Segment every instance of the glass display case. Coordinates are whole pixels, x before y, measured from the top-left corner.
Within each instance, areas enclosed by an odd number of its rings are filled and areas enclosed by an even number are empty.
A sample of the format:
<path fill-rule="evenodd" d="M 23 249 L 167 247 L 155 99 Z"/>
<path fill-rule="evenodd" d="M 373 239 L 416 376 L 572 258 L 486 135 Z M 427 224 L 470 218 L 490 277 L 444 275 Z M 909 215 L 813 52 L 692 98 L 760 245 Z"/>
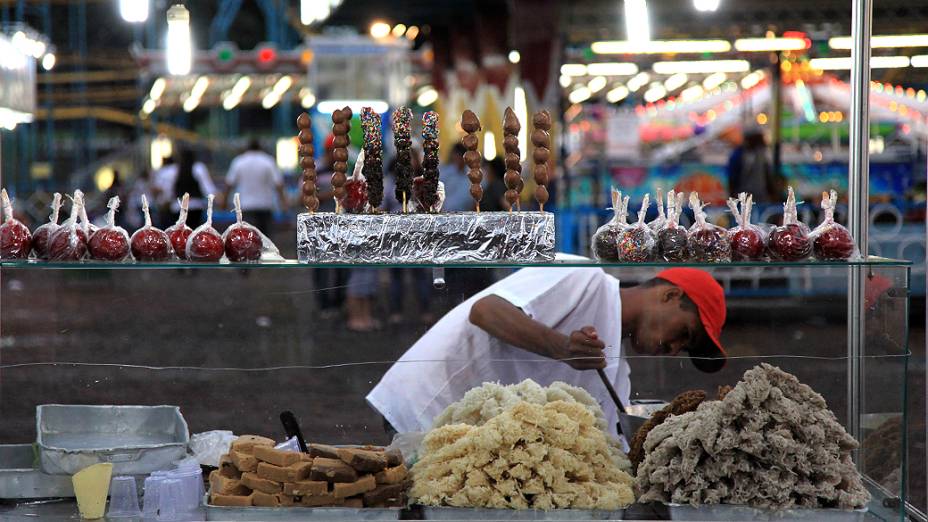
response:
<path fill-rule="evenodd" d="M 127 405 L 177 405 L 193 434 L 219 429 L 285 440 L 278 414 L 293 411 L 308 441 L 339 445 L 391 444 L 395 436 L 384 416 L 365 399 L 392 366 L 404 365 L 403 375 L 447 380 L 442 360 L 400 358 L 441 316 L 458 306 L 472 307 L 475 295 L 514 272 L 526 270 L 602 270 L 619 281 L 623 289 L 646 282 L 671 264 L 597 264 L 580 259 L 555 261 L 542 265 L 365 266 L 309 265 L 292 262 L 247 265 L 129 264 L 3 262 L 0 268 L 0 331 L 0 445 L 29 444 L 37 441 L 36 407 L 43 404 Z M 703 390 L 714 400 L 722 387 L 736 385 L 747 371 L 766 362 L 787 372 L 822 396 L 840 424 L 861 443 L 852 457 L 872 498 L 864 510 L 843 515 L 876 520 L 901 520 L 905 517 L 909 415 L 907 408 L 909 262 L 871 258 L 857 263 L 736 263 L 721 265 L 685 265 L 708 271 L 724 288 L 728 315 L 721 338 L 728 351 L 727 365 L 716 373 L 703 373 L 687 360 L 687 355 L 640 355 L 623 343 L 622 358 L 630 369 L 630 401 L 669 401 L 685 390 Z M 370 331 L 353 331 L 334 306 L 346 297 L 362 296 L 380 324 Z M 525 366 L 518 379 L 529 376 L 546 386 L 545 377 L 568 363 L 552 359 L 534 359 L 512 347 L 502 358 L 517 364 L 526 355 Z M 862 276 L 862 342 L 853 350 L 848 307 L 854 274 Z M 52 508 L 75 513 L 74 503 L 3 505 L 0 513 L 38 513 Z M 635 504 L 616 516 L 678 519 L 681 515 Z M 604 383 L 590 370 L 574 381 L 596 398 L 602 396 Z M 608 401 L 599 401 L 607 419 L 613 417 L 616 407 Z M 423 516 L 422 512 L 402 511 L 399 517 Z M 468 517 L 466 507 L 455 514 Z"/>

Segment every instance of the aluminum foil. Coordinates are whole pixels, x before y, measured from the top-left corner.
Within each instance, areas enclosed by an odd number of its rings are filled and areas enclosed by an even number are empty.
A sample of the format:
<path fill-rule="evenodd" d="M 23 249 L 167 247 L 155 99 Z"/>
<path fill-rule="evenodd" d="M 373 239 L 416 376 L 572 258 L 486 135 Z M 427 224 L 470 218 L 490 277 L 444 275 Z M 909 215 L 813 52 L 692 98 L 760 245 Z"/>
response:
<path fill-rule="evenodd" d="M 461 212 L 438 214 L 396 214 L 364 215 L 327 213 L 299 214 L 297 225 L 297 240 L 298 260 L 303 263 L 442 263 L 465 262 L 540 262 L 554 260 L 554 214 L 547 212 Z"/>

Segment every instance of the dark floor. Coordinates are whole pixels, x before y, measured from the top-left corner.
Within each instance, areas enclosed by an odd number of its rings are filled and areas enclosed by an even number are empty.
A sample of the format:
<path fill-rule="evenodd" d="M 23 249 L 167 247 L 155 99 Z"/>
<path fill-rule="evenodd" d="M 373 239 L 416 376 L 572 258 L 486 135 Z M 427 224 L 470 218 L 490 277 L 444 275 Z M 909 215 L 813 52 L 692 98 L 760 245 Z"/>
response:
<path fill-rule="evenodd" d="M 313 270 L 303 268 L 259 270 L 39 270 L 3 269 L 0 283 L 0 444 L 35 440 L 34 406 L 45 403 L 126 404 L 179 404 L 193 433 L 217 428 L 283 438 L 277 414 L 291 409 L 301 421 L 307 439 L 334 443 L 388 443 L 380 417 L 365 404 L 364 397 L 390 365 L 426 329 L 409 271 L 398 308 L 404 313 L 403 323 L 362 335 L 346 330 L 343 317 L 320 319 Z M 845 298 L 841 296 L 776 300 L 764 299 L 730 299 L 730 315 L 724 338 L 733 358 L 726 369 L 712 376 L 699 373 L 684 359 L 631 359 L 635 397 L 666 399 L 683 390 L 735 383 L 744 371 L 764 360 L 783 367 L 823 394 L 840 420 L 846 420 L 847 380 Z M 867 316 L 869 356 L 864 362 L 864 438 L 875 433 L 901 447 L 901 430 L 884 428 L 899 420 L 908 397 L 909 496 L 925 508 L 925 419 L 924 300 L 915 303 L 909 345 L 915 355 L 905 360 L 897 300 L 883 301 Z M 449 286 L 443 290 L 431 289 L 427 310 L 439 315 L 458 303 L 483 281 L 500 275 L 499 271 L 461 270 L 447 273 Z M 902 462 L 899 451 L 885 452 L 886 444 L 872 438 L 864 441 L 863 462 L 873 462 L 877 451 L 883 464 Z M 378 317 L 387 318 L 390 271 L 379 271 Z M 894 464 L 879 470 L 880 480 L 892 488 Z"/>

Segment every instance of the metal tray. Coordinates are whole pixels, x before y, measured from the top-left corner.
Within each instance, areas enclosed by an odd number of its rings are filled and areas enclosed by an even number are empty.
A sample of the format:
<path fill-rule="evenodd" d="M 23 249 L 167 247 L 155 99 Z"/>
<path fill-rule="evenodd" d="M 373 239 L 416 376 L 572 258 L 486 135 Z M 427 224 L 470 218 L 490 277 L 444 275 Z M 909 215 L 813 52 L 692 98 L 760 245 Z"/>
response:
<path fill-rule="evenodd" d="M 705 505 L 697 506 L 669 504 L 668 508 L 671 520 L 702 521 L 737 520 L 768 521 L 782 522 L 795 520 L 823 522 L 838 521 L 844 522 L 865 521 L 868 515 L 868 509 L 850 510 L 826 509 L 801 509 L 771 510 L 754 508 L 746 506 L 728 505 Z"/>
<path fill-rule="evenodd" d="M 41 468 L 45 473 L 71 475 L 90 465 L 106 462 L 113 463 L 113 475 L 140 475 L 171 467 L 171 463 L 186 456 L 189 434 L 187 424 L 177 406 L 127 406 L 69 405 L 49 404 L 38 406 L 36 414 L 37 434 Z"/>
<path fill-rule="evenodd" d="M 230 507 L 206 505 L 206 520 L 221 521 L 258 521 L 337 520 L 373 521 L 378 520 L 400 520 L 401 508 L 345 508 L 331 507 L 327 508 L 295 507 L 270 508 L 266 507 Z"/>
<path fill-rule="evenodd" d="M 472 508 L 439 507 L 421 506 L 422 512 L 425 520 L 624 520 L 624 510 L 605 511 L 574 509 L 557 509 L 548 511 L 536 510 L 524 510 Z"/>
<path fill-rule="evenodd" d="M 401 263 L 540 262 L 554 260 L 555 231 L 554 216 L 551 212 L 461 212 L 434 214 L 366 214 L 304 213 L 297 216 L 297 244 L 298 260 L 302 263 Z"/>
<path fill-rule="evenodd" d="M 74 497 L 73 487 L 70 476 L 50 475 L 43 473 L 35 467 L 35 451 L 32 444 L 16 444 L 14 445 L 0 445 L 0 499 L 29 499 Z"/>

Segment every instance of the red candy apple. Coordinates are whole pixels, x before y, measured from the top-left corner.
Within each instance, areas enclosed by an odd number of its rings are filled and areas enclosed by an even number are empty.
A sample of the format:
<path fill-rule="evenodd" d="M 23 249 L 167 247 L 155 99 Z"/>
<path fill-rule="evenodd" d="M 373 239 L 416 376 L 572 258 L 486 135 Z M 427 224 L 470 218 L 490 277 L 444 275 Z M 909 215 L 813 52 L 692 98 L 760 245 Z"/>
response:
<path fill-rule="evenodd" d="M 224 251 L 224 243 L 222 238 L 218 232 L 212 227 L 212 212 L 214 196 L 211 193 L 208 197 L 207 215 L 205 223 L 201 225 L 193 231 L 188 240 L 186 247 L 187 258 L 193 261 L 206 262 L 217 262 L 222 258 Z"/>
<path fill-rule="evenodd" d="M 32 235 L 28 228 L 21 222 L 13 217 L 13 213 L 12 204 L 6 190 L 2 188 L 2 202 L 4 209 L 4 221 L 0 226 L 0 259 L 23 259 L 27 258 L 31 250 Z"/>
<path fill-rule="evenodd" d="M 152 225 L 147 197 L 143 194 L 141 197 L 142 201 L 142 207 L 145 220 L 144 226 L 136 231 L 132 236 L 130 241 L 132 256 L 139 261 L 164 261 L 169 259 L 172 252 L 170 240 L 165 232 L 153 226 Z"/>
<path fill-rule="evenodd" d="M 48 259 L 54 261 L 78 261 L 84 258 L 87 250 L 87 233 L 82 226 L 80 218 L 84 203 L 83 194 L 80 190 L 76 190 L 72 202 L 72 208 L 70 217 L 66 222 L 49 236 L 48 245 Z"/>
<path fill-rule="evenodd" d="M 235 211 L 237 221 L 227 229 L 223 236 L 225 254 L 230 261 L 235 262 L 256 261 L 260 259 L 263 245 L 261 235 L 256 228 L 249 224 L 243 222 L 239 194 L 235 193 L 234 198 Z M 349 189 L 349 198 L 351 192 Z"/>
<path fill-rule="evenodd" d="M 773 258 L 783 261 L 800 261 L 809 257 L 812 252 L 812 244 L 807 226 L 798 220 L 798 213 L 793 189 L 789 186 L 787 201 L 784 207 L 783 224 L 775 229 L 768 238 L 768 250 Z"/>
<path fill-rule="evenodd" d="M 186 245 L 190 235 L 193 231 L 186 223 L 189 205 L 189 194 L 185 193 L 180 203 L 179 220 L 165 231 L 169 238 L 173 249 L 176 255 L 182 259 L 186 259 Z"/>
<path fill-rule="evenodd" d="M 822 194 L 822 205 L 825 215 L 823 222 L 810 235 L 813 239 L 813 251 L 816 258 L 821 260 L 830 261 L 846 260 L 854 257 L 857 249 L 849 231 L 834 220 L 834 212 L 837 201 L 837 192 L 833 190 Z"/>
<path fill-rule="evenodd" d="M 88 248 L 91 258 L 98 260 L 119 262 L 124 260 L 128 257 L 130 249 L 130 241 L 127 232 L 121 227 L 115 226 L 115 213 L 119 205 L 119 196 L 114 196 L 108 203 L 109 210 L 106 220 L 107 224 L 92 234 L 88 244 Z"/>
<path fill-rule="evenodd" d="M 345 183 L 346 195 L 342 203 L 342 205 L 346 212 L 353 213 L 362 213 L 366 210 L 368 205 L 367 184 L 363 178 L 351 178 Z"/>
<path fill-rule="evenodd" d="M 51 204 L 52 210 L 49 221 L 37 227 L 33 233 L 32 248 L 35 255 L 38 259 L 48 259 L 48 242 L 51 235 L 60 228 L 58 221 L 62 198 L 60 193 L 55 193 Z"/>

